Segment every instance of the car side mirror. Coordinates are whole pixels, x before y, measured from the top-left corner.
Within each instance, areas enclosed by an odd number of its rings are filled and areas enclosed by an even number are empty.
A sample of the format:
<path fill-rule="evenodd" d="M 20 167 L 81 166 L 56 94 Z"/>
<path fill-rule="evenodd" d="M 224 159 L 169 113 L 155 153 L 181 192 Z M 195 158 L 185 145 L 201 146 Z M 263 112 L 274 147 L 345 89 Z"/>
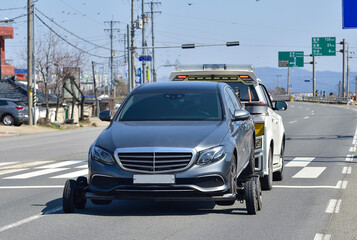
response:
<path fill-rule="evenodd" d="M 273 104 L 273 110 L 284 111 L 287 109 L 287 103 L 284 101 L 274 101 L 272 102 Z"/>
<path fill-rule="evenodd" d="M 234 114 L 234 118 L 233 121 L 243 121 L 249 119 L 251 115 L 250 114 L 249 112 L 243 109 L 239 110 L 235 110 Z"/>
<path fill-rule="evenodd" d="M 112 112 L 111 110 L 103 110 L 105 111 L 101 111 L 99 114 L 99 119 L 102 121 L 109 121 L 111 120 Z"/>

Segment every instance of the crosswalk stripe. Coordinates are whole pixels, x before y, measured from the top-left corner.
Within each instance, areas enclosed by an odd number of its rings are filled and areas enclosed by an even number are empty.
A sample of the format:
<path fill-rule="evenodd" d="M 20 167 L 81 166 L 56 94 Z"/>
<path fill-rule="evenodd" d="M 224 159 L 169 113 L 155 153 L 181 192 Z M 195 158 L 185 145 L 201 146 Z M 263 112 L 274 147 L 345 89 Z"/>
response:
<path fill-rule="evenodd" d="M 0 164 L 0 168 L 2 166 L 8 165 L 15 164 L 18 162 L 1 162 Z"/>
<path fill-rule="evenodd" d="M 47 165 L 39 166 L 41 167 L 36 167 L 36 169 L 43 169 L 56 168 L 60 168 L 66 166 L 77 164 L 83 162 L 83 160 L 72 160 L 70 161 L 65 161 L 51 164 Z"/>
<path fill-rule="evenodd" d="M 27 168 L 36 166 L 46 164 L 53 162 L 54 161 L 35 161 L 33 162 L 23 163 L 19 163 L 14 165 L 6 166 L 1 167 L 0 170 L 14 169 Z"/>
<path fill-rule="evenodd" d="M 86 165 L 83 165 L 75 167 L 76 168 L 80 168 L 87 169 L 88 168 L 88 164 L 84 164 Z"/>
<path fill-rule="evenodd" d="M 87 175 L 88 173 L 88 169 L 85 169 L 81 170 L 69 173 L 56 176 L 50 178 L 59 179 L 65 179 L 74 178 L 80 176 Z"/>
<path fill-rule="evenodd" d="M 27 170 L 30 168 L 19 168 L 17 169 L 10 169 L 2 170 L 0 171 L 0 175 L 10 174 L 13 173 Z"/>
<path fill-rule="evenodd" d="M 315 178 L 319 177 L 322 172 L 327 168 L 325 167 L 305 167 L 302 169 L 291 178 Z"/>
<path fill-rule="evenodd" d="M 285 167 L 306 167 L 309 163 L 315 159 L 314 157 L 295 157 L 294 159 L 285 165 Z"/>
<path fill-rule="evenodd" d="M 61 171 L 68 170 L 68 168 L 57 168 L 55 169 L 47 169 L 31 172 L 18 175 L 7 177 L 2 179 L 26 179 L 30 178 L 44 175 Z"/>

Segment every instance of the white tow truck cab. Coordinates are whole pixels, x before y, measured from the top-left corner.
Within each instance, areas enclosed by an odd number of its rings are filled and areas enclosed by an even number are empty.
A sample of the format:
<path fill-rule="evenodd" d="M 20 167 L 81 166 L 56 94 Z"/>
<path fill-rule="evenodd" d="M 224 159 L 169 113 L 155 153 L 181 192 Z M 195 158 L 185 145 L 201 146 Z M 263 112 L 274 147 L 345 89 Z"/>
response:
<path fill-rule="evenodd" d="M 266 88 L 261 80 L 257 78 L 254 72 L 254 67 L 251 65 L 215 64 L 202 64 L 200 65 L 178 65 L 175 71 L 170 74 L 170 81 L 215 81 L 224 82 L 231 86 L 236 92 L 245 108 L 251 113 L 255 126 L 255 167 L 256 173 L 261 176 L 262 189 L 267 190 L 271 190 L 273 180 L 280 181 L 283 179 L 285 139 L 285 132 L 281 116 L 274 111 L 287 110 L 287 103 L 280 101 L 272 101 Z"/>

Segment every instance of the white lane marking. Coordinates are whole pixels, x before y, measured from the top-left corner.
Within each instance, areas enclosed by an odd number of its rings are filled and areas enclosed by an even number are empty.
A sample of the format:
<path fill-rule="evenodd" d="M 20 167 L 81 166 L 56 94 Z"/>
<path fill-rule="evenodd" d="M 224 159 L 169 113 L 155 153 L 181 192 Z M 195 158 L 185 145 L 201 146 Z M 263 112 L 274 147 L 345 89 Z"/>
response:
<path fill-rule="evenodd" d="M 295 157 L 294 159 L 285 165 L 285 167 L 306 167 L 309 163 L 315 159 L 314 157 Z"/>
<path fill-rule="evenodd" d="M 5 231 L 22 225 L 33 221 L 42 217 L 45 215 L 52 214 L 58 212 L 62 210 L 62 207 L 58 207 L 58 208 L 53 209 L 46 212 L 37 214 L 21 220 L 4 226 L 0 228 L 0 232 L 4 232 Z"/>
<path fill-rule="evenodd" d="M 0 170 L 15 169 L 21 168 L 25 168 L 32 167 L 44 164 L 47 164 L 52 162 L 54 161 L 33 161 L 35 162 L 21 163 L 15 165 L 7 166 L 5 166 L 1 167 Z"/>
<path fill-rule="evenodd" d="M 38 167 L 35 168 L 37 169 L 41 169 L 54 168 L 58 168 L 70 165 L 77 164 L 83 162 L 83 160 L 72 160 L 70 161 L 65 161 L 51 164 Z"/>
<path fill-rule="evenodd" d="M 21 168 L 19 169 L 14 169 L 2 170 L 0 171 L 0 175 L 2 175 L 18 172 L 28 170 L 28 168 Z"/>
<path fill-rule="evenodd" d="M 343 167 L 342 174 L 351 174 L 352 172 L 352 167 L 350 166 L 348 167 Z"/>
<path fill-rule="evenodd" d="M 76 168 L 80 168 L 87 169 L 88 168 L 88 164 L 84 164 L 86 165 L 83 165 L 75 167 Z"/>
<path fill-rule="evenodd" d="M 289 124 L 291 124 L 297 122 L 296 120 L 294 121 L 289 122 Z"/>
<path fill-rule="evenodd" d="M 31 172 L 18 175 L 7 177 L 2 179 L 26 179 L 39 176 L 44 175 L 61 171 L 68 170 L 68 168 L 57 168 L 55 169 L 47 169 Z"/>
<path fill-rule="evenodd" d="M 83 169 L 85 170 L 81 170 L 69 173 L 56 176 L 50 178 L 58 179 L 62 178 L 63 179 L 74 178 L 80 176 L 87 175 L 88 173 L 88 169 Z"/>
<path fill-rule="evenodd" d="M 319 234 L 319 233 L 315 235 L 314 240 L 330 240 L 331 239 L 331 235 L 329 234 Z"/>
<path fill-rule="evenodd" d="M 325 167 L 304 167 L 304 168 L 294 175 L 292 178 L 318 178 L 321 173 L 327 168 Z"/>
<path fill-rule="evenodd" d="M 356 145 L 352 146 L 349 150 L 349 152 L 356 152 Z"/>
<path fill-rule="evenodd" d="M 17 162 L 1 162 L 0 164 L 0 168 L 2 166 L 14 164 L 19 163 Z"/>
<path fill-rule="evenodd" d="M 283 185 L 275 185 L 272 187 L 277 188 L 281 188 L 298 189 L 341 189 L 343 187 L 347 187 L 347 180 L 346 183 L 343 183 L 343 181 L 338 181 L 336 185 L 337 186 L 310 186 L 312 185 L 306 186 L 301 186 Z"/>
<path fill-rule="evenodd" d="M 345 161 L 348 162 L 352 162 L 353 161 L 354 155 L 347 155 Z"/>
<path fill-rule="evenodd" d="M 337 186 L 336 184 L 336 188 L 341 189 L 346 189 L 347 187 L 348 181 L 338 181 Z"/>
<path fill-rule="evenodd" d="M 304 116 L 304 119 L 308 119 L 309 117 L 310 116 L 306 116 L 305 118 Z"/>
<path fill-rule="evenodd" d="M 45 189 L 60 188 L 64 188 L 64 185 L 51 185 L 45 186 L 47 185 L 44 185 L 40 186 L 0 186 L 0 189 Z"/>
<path fill-rule="evenodd" d="M 327 213 L 339 213 L 340 207 L 342 200 L 340 199 L 336 200 L 338 199 L 331 199 L 328 204 L 325 211 Z"/>

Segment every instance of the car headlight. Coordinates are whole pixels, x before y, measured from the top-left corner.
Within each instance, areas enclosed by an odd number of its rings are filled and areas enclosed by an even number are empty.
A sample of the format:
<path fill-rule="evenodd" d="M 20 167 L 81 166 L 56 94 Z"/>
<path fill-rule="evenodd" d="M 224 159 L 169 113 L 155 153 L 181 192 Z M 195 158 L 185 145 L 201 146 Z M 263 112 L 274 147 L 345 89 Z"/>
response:
<path fill-rule="evenodd" d="M 92 151 L 92 155 L 95 160 L 105 164 L 114 164 L 114 160 L 111 154 L 103 149 L 96 146 L 94 146 Z"/>
<path fill-rule="evenodd" d="M 200 165 L 212 163 L 220 160 L 224 158 L 226 154 L 224 146 L 220 146 L 216 147 L 202 151 L 201 151 L 198 159 L 196 163 L 196 164 L 200 164 Z"/>

